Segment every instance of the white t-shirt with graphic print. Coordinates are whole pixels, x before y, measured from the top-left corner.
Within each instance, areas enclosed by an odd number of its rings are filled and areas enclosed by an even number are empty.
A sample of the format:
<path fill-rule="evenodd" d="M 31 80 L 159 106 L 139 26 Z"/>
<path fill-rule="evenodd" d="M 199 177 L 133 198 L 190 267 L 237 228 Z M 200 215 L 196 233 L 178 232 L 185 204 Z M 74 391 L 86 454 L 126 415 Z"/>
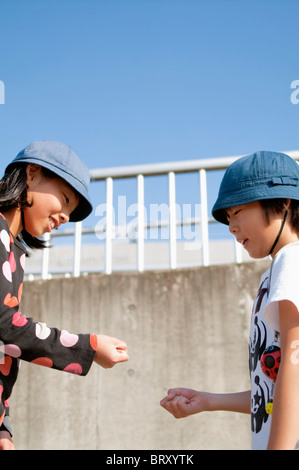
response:
<path fill-rule="evenodd" d="M 249 364 L 251 383 L 251 419 L 252 441 L 252 449 L 266 449 L 268 442 L 271 425 L 271 415 L 266 414 L 265 407 L 271 397 L 271 389 L 274 382 L 264 374 L 261 368 L 260 360 L 264 350 L 272 344 L 279 345 L 279 334 L 277 343 L 275 336 L 275 331 L 279 332 L 279 313 L 278 302 L 284 300 L 289 300 L 297 307 L 299 316 L 299 243 L 295 242 L 287 245 L 280 250 L 275 257 L 272 264 L 272 270 L 268 269 L 261 277 L 260 286 L 253 307 L 249 339 Z M 269 284 L 270 280 L 270 289 L 268 293 Z"/>

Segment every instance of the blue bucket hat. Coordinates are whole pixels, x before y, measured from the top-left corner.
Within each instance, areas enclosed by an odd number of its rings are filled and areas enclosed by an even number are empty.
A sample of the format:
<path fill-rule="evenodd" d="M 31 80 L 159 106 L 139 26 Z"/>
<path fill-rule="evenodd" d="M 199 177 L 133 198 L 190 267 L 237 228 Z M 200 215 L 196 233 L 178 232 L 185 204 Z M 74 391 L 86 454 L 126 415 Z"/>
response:
<path fill-rule="evenodd" d="M 212 214 L 215 219 L 220 222 L 228 225 L 226 214 L 224 209 L 260 200 L 283 198 L 299 200 L 299 165 L 290 157 L 283 153 L 268 151 L 260 151 L 248 156 L 241 157 L 229 166 L 225 173 L 221 183 L 217 199 L 212 210 Z"/>
<path fill-rule="evenodd" d="M 88 192 L 88 188 L 90 180 L 90 176 L 88 168 L 70 146 L 62 143 L 50 140 L 45 140 L 32 143 L 22 150 L 16 157 L 7 167 L 5 171 L 7 174 L 17 163 L 31 163 L 39 165 L 51 171 L 63 179 L 79 194 L 80 200 L 76 209 L 70 214 L 70 222 L 77 222 L 86 218 L 92 212 L 92 207 Z"/>

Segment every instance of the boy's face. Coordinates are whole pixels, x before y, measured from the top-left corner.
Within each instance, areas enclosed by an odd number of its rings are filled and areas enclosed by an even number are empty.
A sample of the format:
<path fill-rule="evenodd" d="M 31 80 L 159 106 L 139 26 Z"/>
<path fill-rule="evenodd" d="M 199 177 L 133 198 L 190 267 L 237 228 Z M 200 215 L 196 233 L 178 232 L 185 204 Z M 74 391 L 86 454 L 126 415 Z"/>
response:
<path fill-rule="evenodd" d="M 29 167 L 27 171 L 27 194 L 28 202 L 33 205 L 24 209 L 25 228 L 28 233 L 35 237 L 39 237 L 45 233 L 50 232 L 64 223 L 68 222 L 71 214 L 77 206 L 79 202 L 79 198 L 66 182 L 60 178 L 46 178 L 43 174 L 41 168 L 31 164 L 31 172 Z"/>
<path fill-rule="evenodd" d="M 227 218 L 229 222 L 229 231 L 235 236 L 236 240 L 242 244 L 252 258 L 264 258 L 268 255 L 279 232 L 284 214 L 271 214 L 269 223 L 267 220 L 263 209 L 258 201 L 234 207 L 226 210 Z M 297 240 L 297 235 L 292 232 L 288 223 L 286 223 L 283 231 L 275 249 L 272 254 L 272 258 L 285 244 Z"/>

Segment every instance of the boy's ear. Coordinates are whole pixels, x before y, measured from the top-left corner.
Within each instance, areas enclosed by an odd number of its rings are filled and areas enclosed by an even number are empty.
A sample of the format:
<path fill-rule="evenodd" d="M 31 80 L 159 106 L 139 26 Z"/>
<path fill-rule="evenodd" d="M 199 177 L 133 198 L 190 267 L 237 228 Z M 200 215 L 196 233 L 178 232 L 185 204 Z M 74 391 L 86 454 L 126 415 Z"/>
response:
<path fill-rule="evenodd" d="M 285 209 L 289 209 L 290 208 L 291 200 L 292 199 L 286 199 L 285 205 Z"/>

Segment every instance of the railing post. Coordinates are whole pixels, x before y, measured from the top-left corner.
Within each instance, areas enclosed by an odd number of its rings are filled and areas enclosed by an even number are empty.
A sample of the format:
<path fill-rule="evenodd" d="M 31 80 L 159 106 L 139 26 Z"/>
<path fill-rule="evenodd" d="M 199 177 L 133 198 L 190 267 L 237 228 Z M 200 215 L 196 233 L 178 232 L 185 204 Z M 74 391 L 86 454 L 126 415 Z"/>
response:
<path fill-rule="evenodd" d="M 241 263 L 243 259 L 242 252 L 242 245 L 240 243 L 235 240 L 234 239 L 234 244 L 235 262 L 237 263 Z"/>
<path fill-rule="evenodd" d="M 168 175 L 169 185 L 169 226 L 170 248 L 170 268 L 174 270 L 177 266 L 176 245 L 176 203 L 175 180 L 175 173 L 170 171 Z"/>
<path fill-rule="evenodd" d="M 82 222 L 77 222 L 75 225 L 75 238 L 74 253 L 73 272 L 73 276 L 75 277 L 79 277 L 80 275 L 80 271 L 81 251 L 82 231 Z"/>
<path fill-rule="evenodd" d="M 138 231 L 137 254 L 137 268 L 139 272 L 144 271 L 144 209 L 145 211 L 144 204 L 144 179 L 143 175 L 138 175 L 137 180 L 138 204 Z"/>
<path fill-rule="evenodd" d="M 207 196 L 207 189 L 206 174 L 206 170 L 202 169 L 199 171 L 200 185 L 200 190 L 201 212 L 201 221 L 202 243 L 202 262 L 204 266 L 208 266 L 210 261 L 209 260 L 209 244 L 208 223 L 208 219 Z"/>
<path fill-rule="evenodd" d="M 106 234 L 105 257 L 105 274 L 111 274 L 112 270 L 112 235 L 113 213 L 113 181 L 111 177 L 106 178 Z"/>
<path fill-rule="evenodd" d="M 43 280 L 48 279 L 49 277 L 49 247 L 48 247 L 44 249 L 43 248 L 42 257 L 42 269 L 41 276 Z M 43 239 L 44 237 L 44 241 L 49 243 L 50 239 L 50 233 L 45 233 Z"/>

